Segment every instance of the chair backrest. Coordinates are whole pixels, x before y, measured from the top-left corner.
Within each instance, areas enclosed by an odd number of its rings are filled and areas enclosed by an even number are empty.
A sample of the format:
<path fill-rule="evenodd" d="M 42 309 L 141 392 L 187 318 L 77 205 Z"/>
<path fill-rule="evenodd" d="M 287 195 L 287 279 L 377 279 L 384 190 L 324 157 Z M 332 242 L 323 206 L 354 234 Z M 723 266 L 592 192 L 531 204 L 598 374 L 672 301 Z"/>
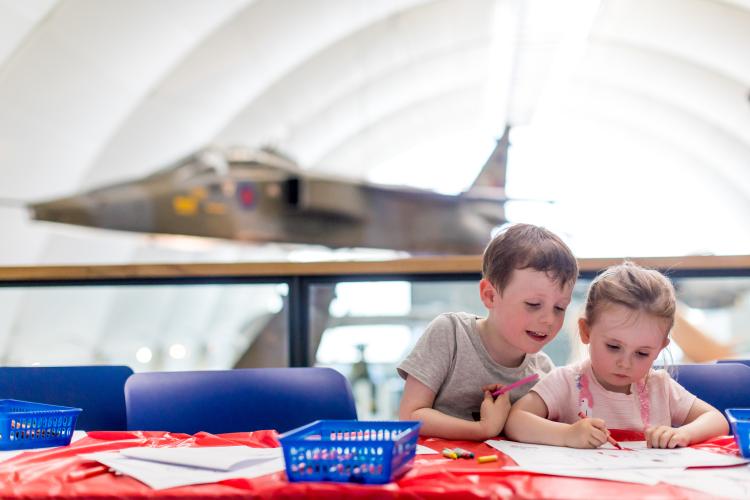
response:
<path fill-rule="evenodd" d="M 726 408 L 737 407 L 750 408 L 750 366 L 738 363 L 722 363 L 720 364 L 692 364 L 676 365 L 669 367 L 674 379 L 689 391 L 716 408 L 723 413 Z"/>
<path fill-rule="evenodd" d="M 356 410 L 350 384 L 342 374 L 330 368 L 258 368 L 217 371 L 157 372 L 134 374 L 127 382 L 125 388 L 128 430 L 162 430 L 192 434 L 201 431 L 220 433 L 273 429 L 284 432 L 318 419 L 357 419 Z"/>
<path fill-rule="evenodd" d="M 716 362 L 720 364 L 729 363 L 736 363 L 745 365 L 749 367 L 750 367 L 750 359 L 727 359 L 723 360 L 719 360 Z"/>
<path fill-rule="evenodd" d="M 133 372 L 128 366 L 101 366 L 29 367 L 0 367 L 0 399 L 15 399 L 82 408 L 76 427 L 83 430 L 126 430 L 126 413 L 124 393 L 125 382 Z"/>

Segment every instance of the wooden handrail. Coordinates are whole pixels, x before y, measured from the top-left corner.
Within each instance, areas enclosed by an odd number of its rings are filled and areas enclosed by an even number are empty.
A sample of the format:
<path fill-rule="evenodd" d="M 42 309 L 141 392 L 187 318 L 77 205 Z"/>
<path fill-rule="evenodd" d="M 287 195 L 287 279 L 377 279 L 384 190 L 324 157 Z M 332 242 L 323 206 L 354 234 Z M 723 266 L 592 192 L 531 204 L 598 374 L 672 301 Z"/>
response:
<path fill-rule="evenodd" d="M 27 281 L 47 281 L 156 278 L 214 277 L 225 276 L 239 277 L 340 276 L 403 274 L 454 274 L 475 273 L 481 271 L 481 256 L 440 256 L 374 261 L 273 262 L 176 264 L 142 264 L 120 265 L 0 267 L 0 282 Z M 750 255 L 734 256 L 695 256 L 634 258 L 630 260 L 645 266 L 665 270 L 727 270 L 750 269 Z M 596 272 L 610 265 L 622 262 L 623 258 L 586 258 L 578 260 L 582 272 Z"/>

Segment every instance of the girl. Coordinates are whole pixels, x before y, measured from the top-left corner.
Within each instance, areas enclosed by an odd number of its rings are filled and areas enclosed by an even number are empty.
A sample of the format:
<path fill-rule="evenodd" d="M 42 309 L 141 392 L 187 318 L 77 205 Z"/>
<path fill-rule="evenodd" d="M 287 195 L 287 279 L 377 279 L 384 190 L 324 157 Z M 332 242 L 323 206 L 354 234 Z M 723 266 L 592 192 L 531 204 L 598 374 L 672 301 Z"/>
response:
<path fill-rule="evenodd" d="M 689 445 L 728 432 L 727 422 L 719 411 L 690 393 L 672 379 L 666 371 L 651 368 L 656 357 L 669 342 L 668 334 L 674 323 L 675 311 L 674 288 L 668 279 L 660 273 L 628 262 L 609 268 L 592 281 L 586 300 L 585 316 L 579 319 L 580 336 L 583 343 L 589 345 L 589 360 L 555 369 L 514 405 L 506 423 L 505 432 L 510 439 L 524 442 L 594 449 L 610 439 L 607 427 L 643 431 L 649 447 L 670 448 Z"/>

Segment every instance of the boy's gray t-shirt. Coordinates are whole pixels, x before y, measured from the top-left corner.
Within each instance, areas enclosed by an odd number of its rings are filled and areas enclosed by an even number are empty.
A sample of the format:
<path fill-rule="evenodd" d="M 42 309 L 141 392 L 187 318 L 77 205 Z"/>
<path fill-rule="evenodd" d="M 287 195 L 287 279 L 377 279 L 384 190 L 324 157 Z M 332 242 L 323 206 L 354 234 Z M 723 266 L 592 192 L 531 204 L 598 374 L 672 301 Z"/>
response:
<path fill-rule="evenodd" d="M 407 374 L 411 375 L 436 393 L 433 408 L 445 414 L 472 421 L 472 412 L 478 412 L 484 397 L 481 387 L 488 384 L 497 383 L 506 385 L 534 373 L 546 374 L 555 366 L 545 353 L 527 354 L 519 367 L 506 367 L 495 362 L 490 356 L 481 340 L 477 326 L 477 316 L 460 312 L 441 314 L 429 324 L 411 352 L 397 368 L 399 375 L 406 380 Z M 511 403 L 525 395 L 535 384 L 530 383 L 511 390 Z"/>

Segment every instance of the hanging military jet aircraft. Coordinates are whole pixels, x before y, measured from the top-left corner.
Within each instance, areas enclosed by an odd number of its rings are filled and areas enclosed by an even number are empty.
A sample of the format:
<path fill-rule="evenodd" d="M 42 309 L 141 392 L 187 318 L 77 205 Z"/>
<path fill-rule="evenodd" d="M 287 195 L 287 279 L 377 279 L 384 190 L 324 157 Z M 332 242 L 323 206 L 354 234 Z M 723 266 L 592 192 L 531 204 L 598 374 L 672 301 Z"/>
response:
<path fill-rule="evenodd" d="M 448 195 L 422 190 L 376 185 L 335 178 L 312 175 L 281 155 L 269 150 L 202 150 L 144 178 L 110 185 L 68 197 L 32 204 L 33 219 L 127 231 L 189 235 L 258 242 L 298 243 L 322 245 L 335 248 L 348 247 L 386 248 L 422 254 L 475 254 L 481 252 L 489 239 L 491 230 L 504 222 L 504 184 L 508 141 L 507 129 L 471 188 L 460 195 Z"/>

